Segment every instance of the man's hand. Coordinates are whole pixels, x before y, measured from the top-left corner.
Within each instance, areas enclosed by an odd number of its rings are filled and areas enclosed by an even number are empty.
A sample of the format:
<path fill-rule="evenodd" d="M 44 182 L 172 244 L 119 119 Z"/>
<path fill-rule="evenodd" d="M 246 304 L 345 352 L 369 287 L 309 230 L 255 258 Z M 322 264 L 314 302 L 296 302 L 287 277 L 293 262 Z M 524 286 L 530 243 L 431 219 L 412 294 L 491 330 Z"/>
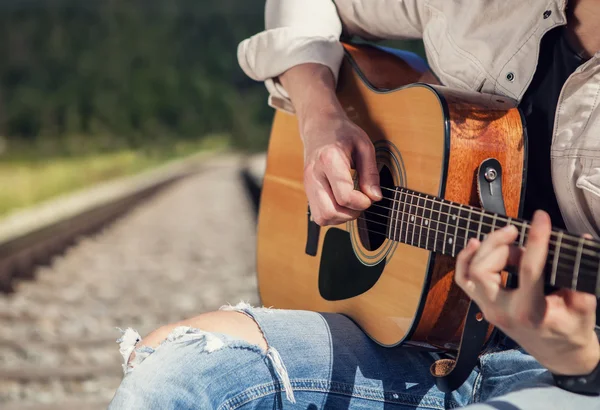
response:
<path fill-rule="evenodd" d="M 316 116 L 307 121 L 303 127 L 305 156 L 304 183 L 314 221 L 320 225 L 335 225 L 357 218 L 361 212 L 369 207 L 373 202 L 382 199 L 382 193 L 379 184 L 379 176 L 376 164 L 374 147 L 365 132 L 348 119 L 344 113 L 330 116 Z M 351 170 L 355 168 L 358 173 L 360 190 L 355 190 Z"/>
<path fill-rule="evenodd" d="M 588 374 L 597 366 L 600 359 L 600 345 L 594 331 L 595 321 L 596 299 L 594 295 L 563 289 L 545 297 L 543 291 L 543 270 L 546 260 L 551 229 L 550 219 L 545 212 L 537 211 L 532 222 L 526 245 L 523 250 L 513 246 L 519 231 L 513 226 L 505 227 L 491 234 L 482 242 L 472 239 L 457 257 L 455 278 L 457 283 L 478 305 L 489 322 L 497 326 L 554 374 L 572 375 Z M 499 272 L 508 265 L 518 266 L 519 288 L 513 290 L 503 289 Z"/>
<path fill-rule="evenodd" d="M 335 225 L 357 218 L 361 212 L 382 198 L 374 147 L 366 133 L 352 122 L 347 116 L 336 97 L 333 75 L 327 67 L 317 64 L 303 64 L 292 68 L 280 76 L 280 80 L 291 97 L 297 115 L 305 153 L 304 183 L 313 219 L 318 225 Z M 358 172 L 360 190 L 355 190 L 351 172 L 352 168 Z"/>

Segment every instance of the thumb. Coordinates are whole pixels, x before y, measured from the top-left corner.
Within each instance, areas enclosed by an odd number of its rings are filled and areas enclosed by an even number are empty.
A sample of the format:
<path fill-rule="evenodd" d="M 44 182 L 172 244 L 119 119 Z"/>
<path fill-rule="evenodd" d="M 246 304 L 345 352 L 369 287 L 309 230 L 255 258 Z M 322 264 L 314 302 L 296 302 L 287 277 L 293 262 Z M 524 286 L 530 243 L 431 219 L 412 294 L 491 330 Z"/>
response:
<path fill-rule="evenodd" d="M 356 147 L 355 154 L 356 171 L 358 172 L 359 184 L 361 191 L 373 201 L 378 201 L 382 199 L 382 192 L 380 186 L 379 172 L 377 166 L 374 146 L 370 141 L 367 143 L 361 144 Z"/>

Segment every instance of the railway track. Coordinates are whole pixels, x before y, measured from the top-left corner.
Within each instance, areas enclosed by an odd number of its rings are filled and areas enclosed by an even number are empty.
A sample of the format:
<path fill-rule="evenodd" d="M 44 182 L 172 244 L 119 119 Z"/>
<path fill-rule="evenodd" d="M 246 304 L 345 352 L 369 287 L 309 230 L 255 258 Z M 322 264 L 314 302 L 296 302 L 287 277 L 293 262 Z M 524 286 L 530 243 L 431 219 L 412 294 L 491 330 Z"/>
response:
<path fill-rule="evenodd" d="M 122 215 L 137 204 L 174 182 L 198 171 L 204 156 L 202 154 L 174 162 L 155 170 L 103 184 L 97 187 L 53 200 L 23 212 L 11 215 L 5 220 L 0 221 L 0 292 L 11 292 L 13 280 L 31 278 L 35 267 L 49 263 L 52 258 L 74 243 L 78 237 L 91 234 Z"/>
<path fill-rule="evenodd" d="M 258 303 L 255 275 L 255 212 L 250 201 L 243 171 L 245 165 L 236 155 L 210 159 L 200 170 L 172 180 L 153 192 L 148 191 L 108 217 L 104 216 L 95 229 L 79 231 L 68 247 L 61 250 L 43 266 L 34 266 L 28 274 L 36 280 L 22 280 L 22 275 L 11 280 L 14 292 L 0 296 L 0 409 L 7 410 L 100 409 L 106 407 L 121 379 L 121 360 L 115 340 L 120 336 L 116 328 L 134 327 L 144 334 L 159 326 L 242 300 Z"/>

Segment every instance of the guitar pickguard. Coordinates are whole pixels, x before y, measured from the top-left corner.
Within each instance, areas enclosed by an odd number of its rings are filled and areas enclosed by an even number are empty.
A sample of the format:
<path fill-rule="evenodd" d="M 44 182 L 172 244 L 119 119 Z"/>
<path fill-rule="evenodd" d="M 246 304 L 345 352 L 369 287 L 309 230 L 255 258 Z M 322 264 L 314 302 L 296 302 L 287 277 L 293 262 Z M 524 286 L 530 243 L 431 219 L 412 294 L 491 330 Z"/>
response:
<path fill-rule="evenodd" d="M 330 228 L 325 234 L 319 269 L 319 292 L 323 298 L 330 301 L 346 299 L 355 297 L 371 289 L 380 278 L 386 264 L 386 258 L 382 259 L 378 264 L 370 266 L 365 265 L 357 258 L 348 232 L 335 228 Z"/>

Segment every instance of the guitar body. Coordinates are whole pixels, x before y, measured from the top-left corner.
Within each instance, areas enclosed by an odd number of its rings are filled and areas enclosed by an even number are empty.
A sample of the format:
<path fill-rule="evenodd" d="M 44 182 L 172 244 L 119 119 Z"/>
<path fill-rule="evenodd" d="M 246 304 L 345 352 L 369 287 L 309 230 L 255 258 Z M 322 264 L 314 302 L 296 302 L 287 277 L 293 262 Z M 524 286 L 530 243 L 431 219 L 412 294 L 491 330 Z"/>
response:
<path fill-rule="evenodd" d="M 273 123 L 262 193 L 258 230 L 258 274 L 260 294 L 264 305 L 279 308 L 343 313 L 354 320 L 372 339 L 385 346 L 405 345 L 434 350 L 457 350 L 470 299 L 454 283 L 454 258 L 388 239 L 385 235 L 387 218 L 394 198 L 382 201 L 370 218 L 365 217 L 337 226 L 317 228 L 307 215 L 307 201 L 303 184 L 303 149 L 296 116 L 278 109 Z M 526 148 L 522 118 L 519 111 L 502 98 L 416 83 L 423 75 L 397 57 L 373 47 L 346 46 L 346 55 L 341 69 L 337 94 L 349 117 L 369 135 L 374 144 L 383 188 L 404 187 L 464 204 L 480 207 L 476 178 L 478 167 L 485 159 L 496 158 L 502 166 L 502 190 L 507 216 L 518 217 L 524 187 Z"/>

